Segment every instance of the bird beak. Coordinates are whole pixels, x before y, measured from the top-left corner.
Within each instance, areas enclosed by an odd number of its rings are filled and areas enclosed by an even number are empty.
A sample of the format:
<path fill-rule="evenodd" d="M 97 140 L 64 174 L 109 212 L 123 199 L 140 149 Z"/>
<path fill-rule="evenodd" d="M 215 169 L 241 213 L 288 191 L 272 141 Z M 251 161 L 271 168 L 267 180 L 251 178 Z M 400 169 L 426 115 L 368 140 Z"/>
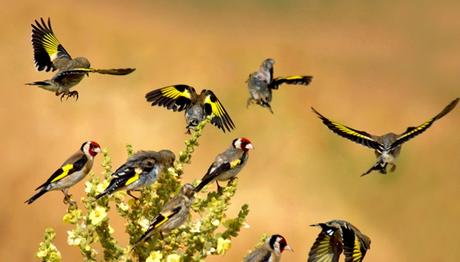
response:
<path fill-rule="evenodd" d="M 93 150 L 93 151 L 99 153 L 101 152 L 101 148 L 98 147 Z"/>
<path fill-rule="evenodd" d="M 284 249 L 289 251 L 294 252 L 294 251 L 288 244 Z"/>
<path fill-rule="evenodd" d="M 248 150 L 250 150 L 254 149 L 254 146 L 252 144 L 248 144 L 244 147 Z"/>

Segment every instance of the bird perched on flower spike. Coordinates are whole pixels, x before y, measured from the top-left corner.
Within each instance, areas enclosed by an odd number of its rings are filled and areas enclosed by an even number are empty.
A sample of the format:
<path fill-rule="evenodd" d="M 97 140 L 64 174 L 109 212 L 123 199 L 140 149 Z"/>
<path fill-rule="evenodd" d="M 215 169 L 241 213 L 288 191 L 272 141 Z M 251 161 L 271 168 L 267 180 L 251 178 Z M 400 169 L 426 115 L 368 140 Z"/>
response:
<path fill-rule="evenodd" d="M 40 190 L 24 203 L 30 204 L 47 192 L 54 190 L 60 190 L 65 194 L 64 203 L 70 202 L 70 196 L 68 193 L 68 189 L 84 178 L 90 171 L 92 167 L 94 158 L 101 150 L 99 144 L 93 141 L 88 141 L 83 143 L 79 150 L 67 159 L 61 166 L 61 167 L 54 172 L 45 183 L 44 183 L 35 189 Z"/>
<path fill-rule="evenodd" d="M 158 152 L 154 151 L 140 151 L 134 154 L 121 166 L 112 174 L 112 178 L 107 188 L 101 193 L 95 197 L 97 199 L 123 189 L 127 189 L 129 195 L 136 199 L 136 197 L 130 192 L 150 185 L 156 181 L 159 175 L 173 165 L 175 158 L 174 153 L 169 150 L 162 150 Z"/>
<path fill-rule="evenodd" d="M 189 216 L 189 212 L 193 201 L 195 192 L 193 185 L 187 183 L 183 185 L 179 193 L 169 201 L 165 205 L 160 212 L 152 221 L 148 229 L 147 230 L 134 245 L 134 247 L 140 243 L 150 238 L 155 231 L 159 232 L 161 237 L 163 237 L 163 234 L 167 234 L 174 229 L 179 227 L 186 222 Z"/>
<path fill-rule="evenodd" d="M 264 245 L 256 249 L 244 258 L 243 262 L 279 262 L 281 259 L 281 255 L 285 250 L 294 251 L 287 243 L 286 239 L 282 236 L 278 234 L 275 234 L 268 238 Z"/>
<path fill-rule="evenodd" d="M 91 68 L 89 60 L 84 57 L 80 57 L 72 58 L 60 42 L 59 42 L 52 29 L 49 17 L 46 23 L 42 17 L 39 21 L 35 20 L 35 24 L 32 24 L 32 43 L 34 51 L 34 60 L 38 71 L 58 71 L 51 79 L 29 83 L 26 85 L 34 85 L 53 92 L 62 99 L 72 97 L 78 98 L 78 91 L 70 91 L 71 88 L 79 83 L 83 78 L 91 73 L 95 73 L 117 75 L 125 75 L 134 71 L 134 68 L 107 69 L 99 69 Z"/>
<path fill-rule="evenodd" d="M 248 151 L 254 148 L 250 140 L 246 138 L 238 138 L 234 139 L 230 147 L 225 151 L 217 156 L 214 161 L 211 165 L 202 179 L 200 183 L 195 189 L 196 192 L 198 192 L 205 186 L 212 181 L 216 181 L 217 186 L 219 191 L 221 188 L 218 181 L 225 181 L 230 180 L 235 178 L 236 176 L 245 165 L 247 161 L 249 156 Z"/>
<path fill-rule="evenodd" d="M 249 75 L 249 79 L 247 80 L 250 97 L 247 102 L 247 108 L 250 104 L 255 103 L 261 106 L 269 109 L 272 114 L 273 112 L 270 104 L 272 99 L 272 90 L 277 90 L 281 84 L 285 84 L 308 85 L 311 81 L 313 76 L 300 75 L 296 75 L 284 77 L 279 77 L 273 78 L 274 71 L 273 66 L 275 62 L 273 59 L 269 58 L 264 60 L 260 66 L 258 71 L 254 72 Z"/>
<path fill-rule="evenodd" d="M 333 220 L 328 222 L 311 225 L 312 226 L 319 226 L 322 230 L 310 250 L 307 262 L 319 262 L 323 261 L 338 262 L 341 253 L 344 252 L 346 262 L 361 262 L 370 248 L 371 241 L 369 237 L 360 232 L 361 231 L 347 221 L 341 220 Z"/>
<path fill-rule="evenodd" d="M 427 130 L 434 122 L 440 119 L 454 109 L 460 99 L 458 97 L 450 103 L 438 114 L 422 124 L 414 127 L 408 127 L 406 131 L 401 134 L 390 133 L 380 136 L 372 135 L 364 131 L 360 131 L 331 120 L 330 120 L 321 114 L 312 107 L 313 112 L 317 114 L 322 121 L 330 130 L 339 135 L 352 141 L 371 148 L 374 149 L 377 157 L 377 162 L 366 172 L 362 176 L 366 175 L 375 170 L 383 174 L 387 174 L 387 165 L 391 165 L 391 172 L 393 172 L 396 168 L 395 160 L 398 156 L 400 152 L 402 144 Z"/>
<path fill-rule="evenodd" d="M 156 105 L 165 107 L 170 110 L 175 111 L 185 111 L 186 125 L 187 133 L 188 133 L 207 117 L 213 115 L 211 123 L 219 128 L 223 131 L 230 131 L 236 127 L 222 104 L 211 90 L 203 89 L 199 95 L 198 95 L 193 87 L 181 84 L 164 87 L 159 89 L 153 90 L 146 94 L 146 100 L 151 103 L 152 107 Z"/>

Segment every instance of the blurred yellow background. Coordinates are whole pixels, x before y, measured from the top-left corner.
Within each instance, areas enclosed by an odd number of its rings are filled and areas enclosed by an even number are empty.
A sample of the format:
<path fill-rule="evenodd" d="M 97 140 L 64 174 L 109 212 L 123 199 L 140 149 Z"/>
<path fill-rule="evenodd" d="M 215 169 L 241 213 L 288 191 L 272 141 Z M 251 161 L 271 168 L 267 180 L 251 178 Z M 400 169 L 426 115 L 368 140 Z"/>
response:
<path fill-rule="evenodd" d="M 350 221 L 373 240 L 365 261 L 460 261 L 459 221 L 460 165 L 460 108 L 456 109 L 419 137 L 404 145 L 395 173 L 384 176 L 377 173 L 360 177 L 375 161 L 374 153 L 368 149 L 338 137 L 325 128 L 310 110 L 311 105 L 327 117 L 370 133 L 403 132 L 407 126 L 420 124 L 436 114 L 460 93 L 460 26 L 458 1 L 251 1 L 67 1 L 25 1 L 10 3 L 0 10 L 2 39 L 0 46 L 3 56 L 1 65 L 2 79 L 0 114 L 2 125 L 2 187 L 0 201 L 0 256 L 2 261 L 32 261 L 46 226 L 57 229 L 56 243 L 65 261 L 82 261 L 78 249 L 68 247 L 66 242 L 68 226 L 63 224 L 62 216 L 66 209 L 60 192 L 50 192 L 29 207 L 23 203 L 83 141 L 91 138 L 110 150 L 115 168 L 126 160 L 125 144 L 131 143 L 135 149 L 171 149 L 177 154 L 183 147 L 185 123 L 183 115 L 148 105 L 143 97 L 149 90 L 171 84 L 183 83 L 214 90 L 235 122 L 238 129 L 225 134 L 213 127 L 206 128 L 191 165 L 186 167 L 184 182 L 201 178 L 216 154 L 227 148 L 234 137 L 247 136 L 256 146 L 246 167 L 239 175 L 239 189 L 232 205 L 231 215 L 245 202 L 250 205 L 249 226 L 232 243 L 232 249 L 223 257 L 213 257 L 207 261 L 240 261 L 257 242 L 262 234 L 281 233 L 295 251 L 283 253 L 283 261 L 304 261 L 320 229 L 307 225 L 339 218 Z M 80 92 L 80 100 L 62 102 L 52 93 L 23 83 L 49 78 L 53 74 L 38 72 L 33 67 L 30 24 L 36 18 L 49 16 L 58 38 L 72 56 L 87 56 L 95 68 L 136 67 L 137 71 L 125 77 L 92 75 L 74 88 Z M 275 58 L 275 75 L 310 74 L 315 78 L 309 87 L 283 86 L 274 95 L 272 106 L 275 114 L 256 106 L 246 109 L 247 88 L 244 82 L 266 57 Z M 114 213 L 110 213 L 117 235 L 122 244 L 128 243 L 122 220 Z M 83 182 L 69 190 L 78 200 L 83 194 Z M 99 175 L 101 159 L 98 155 L 93 170 Z"/>

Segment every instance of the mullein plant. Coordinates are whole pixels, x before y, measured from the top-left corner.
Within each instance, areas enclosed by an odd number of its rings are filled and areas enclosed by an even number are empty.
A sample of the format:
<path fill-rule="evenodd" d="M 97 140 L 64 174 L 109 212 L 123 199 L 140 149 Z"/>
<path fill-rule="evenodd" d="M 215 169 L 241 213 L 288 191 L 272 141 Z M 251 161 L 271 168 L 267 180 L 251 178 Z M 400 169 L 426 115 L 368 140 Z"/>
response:
<path fill-rule="evenodd" d="M 246 226 L 245 220 L 249 212 L 248 205 L 244 204 L 235 217 L 229 217 L 226 213 L 236 192 L 237 180 L 232 181 L 223 191 L 196 194 L 191 209 L 192 216 L 181 226 L 173 230 L 162 238 L 158 232 L 154 232 L 150 238 L 145 241 L 135 245 L 148 228 L 151 221 L 160 211 L 167 201 L 178 193 L 183 184 L 182 177 L 184 164 L 191 164 L 191 156 L 198 144 L 198 140 L 206 124 L 210 122 L 212 117 L 208 117 L 197 126 L 190 139 L 185 141 L 186 149 L 181 152 L 173 167 L 159 177 L 156 183 L 143 189 L 138 200 L 129 197 L 125 191 L 116 192 L 110 197 L 105 197 L 96 201 L 95 196 L 103 191 L 107 187 L 112 171 L 112 162 L 107 150 L 102 150 L 103 160 L 103 181 L 93 173 L 89 173 L 89 178 L 85 185 L 86 195 L 81 200 L 85 208 L 81 210 L 74 205 L 70 205 L 63 219 L 64 223 L 71 224 L 73 228 L 67 232 L 67 244 L 79 248 L 84 261 L 94 261 L 101 260 L 102 255 L 104 261 L 147 261 L 151 262 L 170 261 L 200 261 L 211 255 L 224 255 L 231 246 L 231 239 L 238 236 L 240 229 Z M 36 256 L 43 261 L 61 261 L 61 254 L 53 242 L 55 234 L 54 230 L 48 228 L 45 232 L 45 240 L 41 243 Z M 113 237 L 114 229 L 110 224 L 108 213 L 111 208 L 115 208 L 117 214 L 126 220 L 125 231 L 129 236 L 129 243 L 121 243 Z M 128 145 L 128 156 L 133 155 L 133 148 Z"/>

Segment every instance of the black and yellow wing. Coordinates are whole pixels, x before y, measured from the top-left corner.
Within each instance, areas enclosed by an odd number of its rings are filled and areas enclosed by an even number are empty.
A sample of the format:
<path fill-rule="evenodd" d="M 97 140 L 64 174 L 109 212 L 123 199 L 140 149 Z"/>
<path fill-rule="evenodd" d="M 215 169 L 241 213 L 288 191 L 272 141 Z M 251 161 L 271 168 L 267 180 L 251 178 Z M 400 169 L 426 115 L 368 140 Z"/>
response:
<path fill-rule="evenodd" d="M 53 63 L 57 58 L 66 59 L 71 59 L 71 56 L 69 54 L 60 43 L 56 37 L 52 29 L 49 17 L 47 22 L 47 24 L 42 17 L 39 21 L 35 20 L 35 24 L 31 24 L 32 28 L 32 43 L 34 51 L 34 59 L 36 67 L 39 71 L 46 70 L 44 71 L 57 70 Z"/>
<path fill-rule="evenodd" d="M 328 227 L 324 224 L 320 224 L 322 230 L 316 239 L 311 249 L 310 250 L 307 262 L 339 262 L 339 257 L 342 251 L 342 243 L 338 239 L 339 233 L 336 228 Z M 315 224 L 311 226 L 316 226 Z"/>
<path fill-rule="evenodd" d="M 64 71 L 70 74 L 73 73 L 77 74 L 80 73 L 97 73 L 101 74 L 120 75 L 126 75 L 131 73 L 136 70 L 134 69 L 136 68 L 124 68 L 108 69 L 104 69 L 86 68 L 76 68 L 67 70 Z"/>
<path fill-rule="evenodd" d="M 213 115 L 214 116 L 211 121 L 211 123 L 224 131 L 230 131 L 235 128 L 235 126 L 232 120 L 226 110 L 222 104 L 211 90 L 203 90 L 204 97 L 203 102 L 205 112 L 207 116 Z"/>
<path fill-rule="evenodd" d="M 151 91 L 145 95 L 147 101 L 151 103 L 152 107 L 156 105 L 165 107 L 170 110 L 177 111 L 182 111 L 186 109 L 196 98 L 196 92 L 194 88 L 187 85 L 179 84 L 165 87 Z"/>
<path fill-rule="evenodd" d="M 163 211 L 155 217 L 147 230 L 140 238 L 136 243 L 136 244 L 146 240 L 150 237 L 152 232 L 165 223 L 170 219 L 176 215 L 181 210 L 181 206 L 180 205 L 175 207 L 174 208 Z"/>
<path fill-rule="evenodd" d="M 352 229 L 348 227 L 342 226 L 343 246 L 345 258 L 345 262 L 360 262 L 363 260 L 368 248 L 361 242 L 359 238 Z"/>
<path fill-rule="evenodd" d="M 317 111 L 312 107 L 312 111 L 317 114 L 322 121 L 330 130 L 339 135 L 352 141 L 360 144 L 374 149 L 380 152 L 384 150 L 383 145 L 378 142 L 368 133 L 364 131 L 361 131 L 351 128 L 339 123 L 331 121 Z"/>
<path fill-rule="evenodd" d="M 308 85 L 311 81 L 313 77 L 312 76 L 308 76 L 294 75 L 295 76 L 282 77 L 278 77 L 272 80 L 269 85 L 269 88 L 274 89 L 278 89 L 279 85 L 284 84 L 306 85 Z"/>
<path fill-rule="evenodd" d="M 51 175 L 45 183 L 44 183 L 35 189 L 37 190 L 44 187 L 45 187 L 50 184 L 53 183 L 57 182 L 70 175 L 77 171 L 80 171 L 86 164 L 88 160 L 86 156 L 82 155 L 81 157 L 74 162 L 64 164 Z"/>
<path fill-rule="evenodd" d="M 398 136 L 397 140 L 391 144 L 391 149 L 395 148 L 406 142 L 411 139 L 427 130 L 435 121 L 440 119 L 443 117 L 455 108 L 460 98 L 457 98 L 454 100 L 445 107 L 442 111 L 432 118 L 420 125 L 415 127 L 409 127 L 405 132 Z"/>

